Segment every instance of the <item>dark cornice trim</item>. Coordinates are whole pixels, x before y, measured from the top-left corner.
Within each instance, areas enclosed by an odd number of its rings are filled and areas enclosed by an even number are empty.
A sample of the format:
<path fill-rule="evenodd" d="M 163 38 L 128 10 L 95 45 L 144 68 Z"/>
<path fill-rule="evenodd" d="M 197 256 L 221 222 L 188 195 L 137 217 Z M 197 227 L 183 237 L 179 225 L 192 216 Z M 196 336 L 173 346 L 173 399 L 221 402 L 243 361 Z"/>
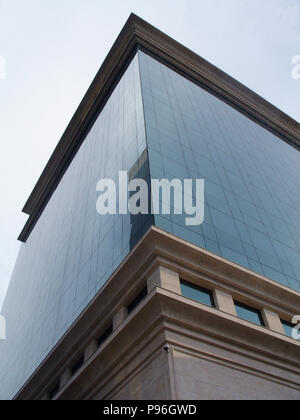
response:
<path fill-rule="evenodd" d="M 30 215 L 30 216 L 18 239 L 25 242 L 62 177 L 85 138 L 96 117 L 102 109 L 137 48 L 141 47 L 193 81 L 199 83 L 231 104 L 299 150 L 300 146 L 300 124 L 252 91 L 190 50 L 157 29 L 134 14 L 131 14 L 70 122 L 47 164 L 25 205 L 22 211 Z"/>

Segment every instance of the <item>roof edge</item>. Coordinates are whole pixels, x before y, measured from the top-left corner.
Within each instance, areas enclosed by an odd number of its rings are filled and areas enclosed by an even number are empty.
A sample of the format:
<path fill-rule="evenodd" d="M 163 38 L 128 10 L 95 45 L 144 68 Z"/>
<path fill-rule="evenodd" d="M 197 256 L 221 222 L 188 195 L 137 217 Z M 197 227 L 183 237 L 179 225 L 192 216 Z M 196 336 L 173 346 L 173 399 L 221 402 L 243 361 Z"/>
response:
<path fill-rule="evenodd" d="M 131 14 L 104 61 L 67 127 L 28 199 L 22 211 L 30 216 L 18 239 L 25 242 L 39 217 L 77 151 L 84 140 L 87 131 L 95 115 L 105 104 L 110 95 L 111 90 L 136 48 L 140 46 L 169 64 L 176 70 L 183 73 L 194 81 L 202 84 L 250 116 L 300 151 L 300 124 L 282 111 L 236 80 L 187 48 L 134 14 Z"/>

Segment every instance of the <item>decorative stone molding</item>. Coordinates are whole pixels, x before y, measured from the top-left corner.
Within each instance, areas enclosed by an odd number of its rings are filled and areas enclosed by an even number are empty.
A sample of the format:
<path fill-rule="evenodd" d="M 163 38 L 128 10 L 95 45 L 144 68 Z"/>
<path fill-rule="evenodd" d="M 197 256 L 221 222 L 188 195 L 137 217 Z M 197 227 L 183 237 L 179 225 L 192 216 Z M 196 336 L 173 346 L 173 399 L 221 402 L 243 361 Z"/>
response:
<path fill-rule="evenodd" d="M 279 333 L 284 334 L 284 331 L 280 318 L 277 313 L 275 313 L 264 308 L 262 310 L 262 316 L 265 324 L 269 329 Z"/>
<path fill-rule="evenodd" d="M 285 314 L 288 320 L 299 311 L 300 301 L 299 293 L 204 250 L 157 228 L 152 227 L 84 311 L 16 396 L 15 399 L 40 399 L 49 391 L 48 387 L 55 377 L 59 378 L 70 366 L 71 362 L 91 344 L 118 313 L 118 327 L 100 348 L 91 353 L 82 369 L 61 388 L 58 399 L 73 398 L 108 398 L 118 395 L 124 384 L 140 372 L 141 366 L 163 362 L 161 353 L 164 345 L 187 347 L 193 341 L 193 348 L 199 341 L 202 351 L 209 341 L 214 362 L 219 364 L 221 355 L 231 367 L 253 374 L 259 370 L 259 377 L 299 390 L 300 366 L 299 357 L 300 343 L 283 335 L 277 320 Z M 179 278 L 213 290 L 217 303 L 217 308 L 210 308 L 186 298 L 179 293 Z M 254 306 L 263 308 L 267 328 L 257 326 L 235 317 L 230 296 Z M 148 295 L 128 317 L 124 309 L 130 300 L 148 281 Z M 172 398 L 169 370 L 164 366 L 163 384 L 169 390 L 165 397 Z M 86 379 L 90 374 L 90 379 L 86 385 Z M 216 356 L 217 348 L 221 352 Z"/>
<path fill-rule="evenodd" d="M 221 311 L 232 315 L 237 316 L 237 314 L 232 296 L 229 294 L 217 289 L 214 289 L 214 295 L 215 301 L 217 308 Z"/>
<path fill-rule="evenodd" d="M 180 280 L 178 273 L 163 267 L 159 265 L 156 269 L 147 280 L 148 293 L 150 293 L 155 287 L 159 287 L 173 292 L 177 294 L 181 294 Z"/>

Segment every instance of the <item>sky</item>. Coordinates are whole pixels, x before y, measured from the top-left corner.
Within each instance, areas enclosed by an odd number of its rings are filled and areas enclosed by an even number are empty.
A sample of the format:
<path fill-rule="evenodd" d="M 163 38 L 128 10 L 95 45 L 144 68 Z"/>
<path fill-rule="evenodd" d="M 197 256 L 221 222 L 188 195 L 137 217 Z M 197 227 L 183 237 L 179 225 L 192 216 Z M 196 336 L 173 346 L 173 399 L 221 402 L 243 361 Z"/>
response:
<path fill-rule="evenodd" d="M 300 78 L 292 77 L 292 58 L 300 55 L 300 0 L 78 0 L 0 0 L 0 190 L 0 309 L 4 298 L 20 245 L 17 238 L 28 216 L 22 214 L 21 210 L 60 138 L 96 73 L 131 12 L 135 13 L 235 78 L 256 92 L 295 119 L 300 123 Z"/>

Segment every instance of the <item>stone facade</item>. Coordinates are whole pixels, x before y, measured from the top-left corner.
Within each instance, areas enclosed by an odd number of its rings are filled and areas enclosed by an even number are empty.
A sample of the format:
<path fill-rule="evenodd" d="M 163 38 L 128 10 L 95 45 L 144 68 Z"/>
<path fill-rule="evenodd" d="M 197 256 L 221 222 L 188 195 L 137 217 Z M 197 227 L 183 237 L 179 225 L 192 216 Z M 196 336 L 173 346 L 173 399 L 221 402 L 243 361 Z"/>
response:
<path fill-rule="evenodd" d="M 198 400 L 234 399 L 239 400 L 300 400 L 300 343 L 285 336 L 279 327 L 279 318 L 289 320 L 299 309 L 300 294 L 208 252 L 153 226 L 40 367 L 19 393 L 15 399 L 48 399 L 51 388 L 60 377 L 60 390 L 54 399 L 120 400 L 175 400 L 179 399 Z M 212 308 L 182 296 L 180 290 L 180 278 L 213 291 L 216 301 L 216 308 Z M 238 318 L 234 311 L 233 298 L 259 308 L 268 322 L 266 328 Z M 128 316 L 126 307 L 144 286 L 148 284 L 148 294 Z M 113 332 L 99 348 L 94 344 L 97 337 L 112 322 L 114 326 Z M 73 376 L 68 375 L 71 364 L 82 353 L 88 354 L 83 365 Z"/>

